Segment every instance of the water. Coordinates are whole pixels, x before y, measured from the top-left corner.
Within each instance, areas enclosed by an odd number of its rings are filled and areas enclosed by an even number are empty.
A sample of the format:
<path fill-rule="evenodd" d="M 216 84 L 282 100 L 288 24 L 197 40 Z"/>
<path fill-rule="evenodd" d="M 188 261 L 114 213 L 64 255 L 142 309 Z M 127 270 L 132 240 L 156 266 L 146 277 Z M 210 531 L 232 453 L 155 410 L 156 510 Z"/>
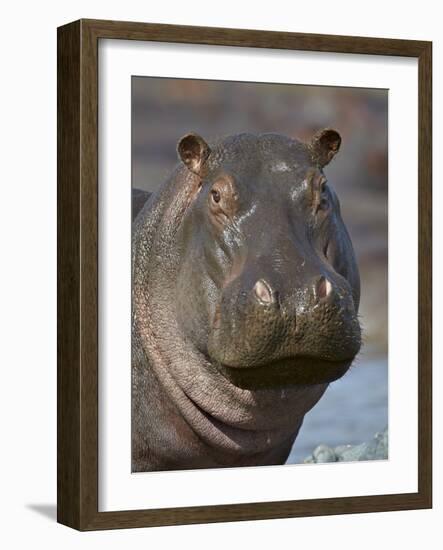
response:
<path fill-rule="evenodd" d="M 306 416 L 298 437 L 295 442 L 289 457 L 287 463 L 300 463 L 311 454 L 315 447 L 321 443 L 334 447 L 343 444 L 358 444 L 371 439 L 377 431 L 382 431 L 388 424 L 388 366 L 387 357 L 361 358 L 343 378 L 331 384 L 319 402 Z"/>

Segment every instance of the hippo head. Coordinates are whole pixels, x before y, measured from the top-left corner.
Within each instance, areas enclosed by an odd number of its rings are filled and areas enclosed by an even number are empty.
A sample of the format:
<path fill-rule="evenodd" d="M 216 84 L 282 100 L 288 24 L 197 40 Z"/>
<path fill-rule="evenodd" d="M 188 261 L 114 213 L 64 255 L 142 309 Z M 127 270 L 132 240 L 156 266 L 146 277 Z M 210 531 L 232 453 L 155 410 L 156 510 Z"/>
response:
<path fill-rule="evenodd" d="M 340 214 L 339 201 L 322 170 L 340 149 L 341 137 L 334 129 L 319 131 L 308 144 L 276 134 L 251 135 L 244 134 L 228 137 L 211 147 L 197 134 L 188 134 L 178 142 L 178 153 L 186 168 L 200 180 L 199 192 L 188 208 L 177 237 L 182 259 L 177 285 L 176 308 L 179 323 L 184 334 L 215 367 L 237 387 L 252 389 L 328 383 L 340 377 L 348 370 L 361 345 L 360 328 L 357 315 L 359 302 L 359 276 L 350 239 Z"/>

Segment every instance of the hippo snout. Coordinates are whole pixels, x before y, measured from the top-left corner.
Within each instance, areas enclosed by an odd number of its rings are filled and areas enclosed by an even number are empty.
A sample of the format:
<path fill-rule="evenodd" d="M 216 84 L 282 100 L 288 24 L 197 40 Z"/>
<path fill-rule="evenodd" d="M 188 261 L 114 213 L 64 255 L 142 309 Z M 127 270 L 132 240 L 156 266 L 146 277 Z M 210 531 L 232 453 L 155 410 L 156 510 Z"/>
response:
<path fill-rule="evenodd" d="M 268 385 L 277 379 L 279 384 L 328 382 L 342 375 L 349 367 L 361 347 L 361 332 L 351 290 L 347 281 L 338 276 L 317 275 L 301 288 L 297 287 L 288 292 L 270 277 L 260 277 L 252 284 L 235 281 L 225 289 L 220 302 L 215 309 L 208 347 L 209 355 L 224 371 L 231 369 L 253 372 L 260 368 L 260 383 Z M 241 376 L 242 380 L 247 376 L 244 371 Z"/>

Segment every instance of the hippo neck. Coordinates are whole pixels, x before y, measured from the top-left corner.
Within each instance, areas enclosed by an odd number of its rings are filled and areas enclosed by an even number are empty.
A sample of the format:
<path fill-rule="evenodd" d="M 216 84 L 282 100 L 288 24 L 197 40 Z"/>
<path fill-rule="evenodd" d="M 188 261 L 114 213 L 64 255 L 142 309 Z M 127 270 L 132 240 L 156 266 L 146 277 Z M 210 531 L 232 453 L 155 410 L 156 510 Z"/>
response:
<path fill-rule="evenodd" d="M 306 412 L 311 409 L 325 391 L 326 385 L 303 387 L 291 387 L 286 389 L 252 390 L 241 389 L 231 384 L 184 335 L 177 321 L 173 297 L 181 260 L 175 248 L 175 237 L 188 207 L 198 194 L 200 185 L 198 178 L 187 171 L 179 170 L 151 201 L 149 216 L 142 216 L 138 223 L 145 225 L 136 229 L 133 247 L 133 317 L 134 329 L 150 368 L 164 393 L 173 403 L 183 419 L 205 444 L 219 451 L 252 455 L 267 454 L 274 448 L 286 445 L 295 438 Z"/>

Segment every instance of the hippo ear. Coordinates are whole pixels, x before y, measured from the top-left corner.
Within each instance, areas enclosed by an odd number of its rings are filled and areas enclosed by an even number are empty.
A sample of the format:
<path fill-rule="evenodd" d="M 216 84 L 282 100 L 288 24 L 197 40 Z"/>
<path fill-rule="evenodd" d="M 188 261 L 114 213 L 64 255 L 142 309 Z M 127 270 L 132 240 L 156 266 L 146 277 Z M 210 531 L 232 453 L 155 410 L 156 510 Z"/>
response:
<path fill-rule="evenodd" d="M 191 172 L 200 175 L 203 167 L 211 151 L 207 143 L 197 134 L 190 133 L 181 138 L 177 146 L 177 150 L 180 157 L 183 162 Z"/>
<path fill-rule="evenodd" d="M 327 165 L 337 153 L 341 144 L 341 135 L 335 130 L 327 128 L 316 133 L 312 139 L 309 145 L 312 155 L 313 161 L 321 167 Z"/>

